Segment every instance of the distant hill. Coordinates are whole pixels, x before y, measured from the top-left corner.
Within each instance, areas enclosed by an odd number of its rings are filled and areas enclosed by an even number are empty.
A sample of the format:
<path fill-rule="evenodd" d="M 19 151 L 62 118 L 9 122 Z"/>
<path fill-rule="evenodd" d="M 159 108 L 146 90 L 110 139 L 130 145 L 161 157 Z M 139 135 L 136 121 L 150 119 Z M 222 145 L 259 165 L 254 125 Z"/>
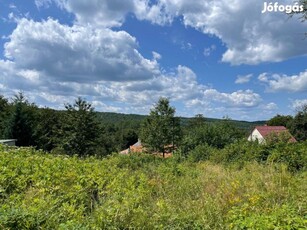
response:
<path fill-rule="evenodd" d="M 110 112 L 97 112 L 97 115 L 100 120 L 104 123 L 118 123 L 127 122 L 125 121 L 132 122 L 130 121 L 136 122 L 134 121 L 140 122 L 146 118 L 148 116 L 146 115 L 129 114 L 125 114 Z"/>
<path fill-rule="evenodd" d="M 125 114 L 109 112 L 97 112 L 97 115 L 99 119 L 100 119 L 102 123 L 111 124 L 121 124 L 130 123 L 135 124 L 132 126 L 138 126 L 147 116 L 148 115 L 129 114 Z M 256 121 L 250 122 L 246 121 L 234 120 L 230 120 L 234 125 L 241 129 L 247 130 L 251 130 L 254 126 L 260 125 L 264 125 L 267 121 Z M 186 125 L 193 118 L 180 117 L 182 125 Z M 205 119 L 208 123 L 212 123 L 222 121 L 222 119 L 210 118 L 205 118 Z"/>

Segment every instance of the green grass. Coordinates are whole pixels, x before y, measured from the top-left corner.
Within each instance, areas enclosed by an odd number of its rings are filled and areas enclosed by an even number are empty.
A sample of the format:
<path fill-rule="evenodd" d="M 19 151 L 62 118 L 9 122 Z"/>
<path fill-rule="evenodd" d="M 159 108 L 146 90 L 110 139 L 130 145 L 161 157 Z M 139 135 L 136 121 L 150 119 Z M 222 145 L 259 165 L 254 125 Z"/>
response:
<path fill-rule="evenodd" d="M 266 165 L 255 163 L 246 163 L 241 169 L 205 162 L 196 163 L 186 162 L 179 163 L 174 159 L 162 159 L 145 155 L 123 156 L 116 155 L 103 159 L 99 159 L 92 157 L 82 159 L 75 157 L 57 156 L 26 148 L 7 148 L 0 145 L 0 229 L 127 229 L 131 228 L 142 229 L 307 229 L 307 182 L 307 173 L 303 171 L 294 174 L 287 171 L 283 165 L 276 164 Z"/>

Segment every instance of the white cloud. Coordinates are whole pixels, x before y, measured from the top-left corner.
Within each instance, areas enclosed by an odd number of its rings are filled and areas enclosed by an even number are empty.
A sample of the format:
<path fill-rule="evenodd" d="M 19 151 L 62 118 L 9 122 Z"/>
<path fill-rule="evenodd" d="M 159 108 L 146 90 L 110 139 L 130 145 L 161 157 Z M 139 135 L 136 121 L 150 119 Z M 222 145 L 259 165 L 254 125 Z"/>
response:
<path fill-rule="evenodd" d="M 231 115 L 231 111 L 238 116 L 234 111 L 238 109 L 242 110 L 254 108 L 258 107 L 262 100 L 260 96 L 250 90 L 227 93 L 221 92 L 198 83 L 195 73 L 190 69 L 184 66 L 178 66 L 174 72 L 152 78 L 135 81 L 123 81 L 75 82 L 66 82 L 65 79 L 54 81 L 52 76 L 44 75 L 44 72 L 37 72 L 33 70 L 21 69 L 13 62 L 9 61 L 0 61 L 0 70 L 2 74 L 0 77 L 0 85 L 7 90 L 0 93 L 11 96 L 21 90 L 25 92 L 26 96 L 39 105 L 44 106 L 49 106 L 58 109 L 63 109 L 63 103 L 72 103 L 78 95 L 92 102 L 97 110 L 130 113 L 138 113 L 147 114 L 152 104 L 162 96 L 170 98 L 171 102 L 181 104 L 192 113 L 192 110 L 195 114 L 206 110 L 212 116 L 220 116 L 221 111 Z M 184 110 L 180 109 L 179 114 Z"/>
<path fill-rule="evenodd" d="M 9 3 L 9 8 L 12 9 L 16 9 L 17 8 L 15 4 L 11 3 L 10 5 Z"/>
<path fill-rule="evenodd" d="M 28 69 L 36 71 L 49 76 L 55 81 L 95 82 L 103 80 L 116 81 L 127 81 L 145 79 L 149 79 L 159 73 L 159 67 L 157 61 L 145 59 L 137 50 L 137 46 L 136 39 L 124 31 L 113 31 L 109 29 L 93 29 L 92 27 L 70 26 L 62 25 L 52 19 L 41 22 L 35 22 L 31 20 L 21 19 L 18 23 L 17 27 L 10 36 L 10 41 L 5 44 L 5 57 L 15 62 L 17 67 L 21 69 Z"/>
<path fill-rule="evenodd" d="M 289 58 L 306 54 L 307 48 L 304 38 L 304 31 L 306 31 L 306 24 L 302 23 L 295 17 L 291 19 L 285 13 L 272 13 L 262 14 L 263 2 L 258 0 L 241 1 L 237 0 L 211 0 L 205 1 L 199 0 L 191 1 L 179 0 L 175 1 L 169 0 L 159 0 L 158 4 L 161 13 L 152 15 L 152 18 L 146 18 L 153 21 L 164 21 L 160 17 L 166 17 L 170 20 L 178 16 L 183 16 L 184 25 L 193 27 L 205 33 L 214 35 L 220 38 L 226 44 L 227 50 L 222 57 L 222 61 L 230 63 L 234 65 L 247 64 L 258 64 L 264 62 L 278 62 Z M 294 4 L 291 0 L 278 1 L 281 4 Z"/>
<path fill-rule="evenodd" d="M 48 7 L 52 2 L 52 0 L 35 0 L 35 4 L 37 8 L 46 7 Z"/>
<path fill-rule="evenodd" d="M 307 92 L 307 70 L 296 75 L 289 76 L 285 75 L 273 74 L 271 75 L 267 73 L 263 73 L 259 75 L 258 80 L 265 83 L 268 89 L 268 91 L 273 92 L 283 91 L 292 92 Z"/>
<path fill-rule="evenodd" d="M 298 100 L 294 100 L 292 103 L 292 108 L 296 110 L 299 109 L 303 108 L 302 107 L 302 106 L 307 105 L 307 99 L 300 99 L 302 100 L 296 99 Z"/>
<path fill-rule="evenodd" d="M 278 108 L 277 104 L 272 102 L 270 103 L 269 103 L 263 106 L 263 110 L 264 108 L 265 110 L 273 112 L 273 110 L 277 110 Z"/>
<path fill-rule="evenodd" d="M 237 78 L 235 82 L 237 84 L 241 84 L 248 83 L 251 79 L 253 76 L 253 74 L 247 74 L 249 75 L 240 76 L 242 75 L 237 76 Z"/>
<path fill-rule="evenodd" d="M 153 58 L 154 60 L 158 60 L 162 58 L 161 54 L 158 53 L 153 51 L 152 54 L 153 54 Z"/>
<path fill-rule="evenodd" d="M 157 0 L 155 4 L 147 0 L 103 0 L 99 1 L 95 0 L 53 0 L 60 6 L 75 15 L 76 19 L 76 24 L 108 27 L 121 26 L 124 21 L 127 14 L 132 13 L 140 20 L 147 20 L 160 25 L 170 24 L 175 17 L 182 17 L 185 26 L 190 26 L 204 33 L 214 35 L 221 39 L 227 48 L 226 52 L 223 54 L 222 61 L 230 63 L 233 65 L 248 64 L 254 65 L 264 62 L 277 62 L 301 55 L 306 55 L 307 49 L 304 38 L 304 32 L 307 28 L 306 23 L 301 23 L 296 16 L 290 19 L 285 13 L 270 13 L 262 14 L 263 2 L 258 0 L 241 1 L 237 0 L 209 0 L 205 1 L 201 0 L 188 1 L 184 0 Z M 49 4 L 50 0 L 36 0 L 38 5 Z M 293 4 L 293 0 L 280 0 L 279 4 Z M 204 55 L 209 54 L 205 49 Z"/>
<path fill-rule="evenodd" d="M 215 45 L 211 45 L 210 47 L 205 48 L 203 53 L 205 57 L 209 57 L 211 54 L 216 48 L 216 46 Z"/>
<path fill-rule="evenodd" d="M 76 18 L 78 24 L 87 25 L 89 24 L 97 26 L 108 27 L 116 27 L 121 26 L 124 21 L 127 14 L 130 13 L 134 13 L 138 18 L 143 19 L 151 15 L 160 14 L 154 9 L 149 9 L 149 1 L 145 0 L 111 0 L 113 1 L 105 0 L 86 0 L 88 1 L 80 0 L 54 0 L 58 5 L 65 9 L 69 12 L 75 14 Z"/>
<path fill-rule="evenodd" d="M 241 90 L 231 93 L 221 93 L 214 89 L 209 89 L 204 92 L 205 99 L 206 98 L 211 98 L 211 100 L 218 102 L 230 107 L 244 107 L 249 108 L 258 106 L 262 100 L 260 95 L 256 93 L 255 93 L 251 90 Z"/>

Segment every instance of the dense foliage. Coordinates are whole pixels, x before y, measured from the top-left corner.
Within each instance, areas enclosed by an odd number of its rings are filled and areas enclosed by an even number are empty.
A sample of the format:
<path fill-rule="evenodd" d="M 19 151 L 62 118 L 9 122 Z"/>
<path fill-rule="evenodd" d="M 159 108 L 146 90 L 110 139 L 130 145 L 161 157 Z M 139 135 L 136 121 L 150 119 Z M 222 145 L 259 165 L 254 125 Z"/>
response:
<path fill-rule="evenodd" d="M 306 170 L 293 174 L 287 171 L 283 164 L 262 164 L 250 162 L 237 167 L 219 165 L 208 162 L 192 163 L 188 161 L 181 161 L 176 157 L 169 159 L 158 158 L 150 155 L 112 156 L 102 159 L 91 157 L 86 158 L 70 157 L 62 155 L 57 156 L 27 148 L 8 148 L 0 145 L 0 227 L 4 229 L 127 229 L 131 228 L 150 229 L 305 229 L 307 225 L 306 213 L 307 198 Z M 236 146 L 229 146 L 223 154 L 235 153 L 241 149 Z M 252 151 L 247 146 L 244 151 Z M 289 147 L 287 154 L 293 150 Z M 227 158 L 229 162 L 235 159 Z"/>
<path fill-rule="evenodd" d="M 245 137 L 245 132 L 244 132 L 233 125 L 229 119 L 224 119 L 223 121 L 211 124 L 206 122 L 206 119 L 200 114 L 194 117 L 190 122 L 185 131 L 183 139 L 180 148 L 181 152 L 186 155 L 196 148 L 200 147 L 204 145 L 209 146 L 220 149 L 225 147 L 227 145 L 241 139 Z"/>
<path fill-rule="evenodd" d="M 296 138 L 298 141 L 302 141 L 307 140 L 307 104 L 304 104 L 301 109 L 299 109 L 297 113 L 293 119 L 290 125 L 290 130 Z"/>
<path fill-rule="evenodd" d="M 292 120 L 293 122 L 293 117 L 289 115 L 281 115 L 277 114 L 277 115 L 270 119 L 267 123 L 267 125 L 272 126 L 284 126 L 288 128 L 290 127 Z"/>
<path fill-rule="evenodd" d="M 79 156 L 84 156 L 94 154 L 97 148 L 100 130 L 99 124 L 97 121 L 94 109 L 91 104 L 85 101 L 80 98 L 78 98 L 73 105 L 69 104 L 65 105 L 67 112 L 64 119 L 66 121 L 63 125 L 61 131 L 61 139 L 64 139 L 59 143 L 63 143 L 61 146 L 65 152 L 71 155 L 76 154 Z"/>
<path fill-rule="evenodd" d="M 171 145 L 174 147 L 175 143 L 177 146 L 181 137 L 180 123 L 178 118 L 175 117 L 175 108 L 171 107 L 167 98 L 160 98 L 156 105 L 151 109 L 150 114 L 144 121 L 142 125 L 140 135 L 142 142 L 145 147 L 151 151 L 159 152 L 163 152 L 163 157 L 164 155 L 166 146 Z"/>
<path fill-rule="evenodd" d="M 17 139 L 17 145 L 22 146 L 29 146 L 34 144 L 34 140 L 33 133 L 36 117 L 35 110 L 36 108 L 34 104 L 30 104 L 23 94 L 19 93 L 14 97 L 12 105 L 10 109 L 10 112 L 5 123 L 4 130 L 4 136 L 11 138 Z"/>
<path fill-rule="evenodd" d="M 53 151 L 58 153 L 75 154 L 80 156 L 89 155 L 106 155 L 110 154 L 114 151 L 119 151 L 128 147 L 136 142 L 138 138 L 137 134 L 138 128 L 134 123 L 125 121 L 114 124 L 102 122 L 98 115 L 90 103 L 80 98 L 79 98 L 72 104 L 67 104 L 64 111 L 58 111 L 47 108 L 39 108 L 34 104 L 29 102 L 22 93 L 18 93 L 13 99 L 11 103 L 4 97 L 0 95 L 0 139 L 17 139 L 17 146 L 34 146 L 45 151 Z"/>

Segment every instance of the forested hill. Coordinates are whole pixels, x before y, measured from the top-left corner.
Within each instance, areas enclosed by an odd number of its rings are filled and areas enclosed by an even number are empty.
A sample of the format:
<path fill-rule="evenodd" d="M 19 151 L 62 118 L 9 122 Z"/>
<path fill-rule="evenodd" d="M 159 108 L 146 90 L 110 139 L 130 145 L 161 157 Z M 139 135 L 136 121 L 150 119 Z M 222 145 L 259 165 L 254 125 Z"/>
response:
<path fill-rule="evenodd" d="M 110 112 L 97 112 L 97 115 L 101 122 L 109 124 L 128 123 L 132 123 L 136 126 L 142 122 L 147 116 L 147 115 L 130 114 L 126 114 Z M 241 129 L 249 130 L 258 125 L 263 125 L 267 122 L 265 121 L 253 121 L 253 122 L 234 120 L 230 120 L 231 124 L 232 123 L 237 127 Z M 223 120 L 224 119 L 209 118 L 205 118 L 205 119 L 208 123 L 219 122 Z M 188 124 L 188 122 L 193 118 L 189 118 L 181 117 L 181 124 L 183 125 Z"/>

